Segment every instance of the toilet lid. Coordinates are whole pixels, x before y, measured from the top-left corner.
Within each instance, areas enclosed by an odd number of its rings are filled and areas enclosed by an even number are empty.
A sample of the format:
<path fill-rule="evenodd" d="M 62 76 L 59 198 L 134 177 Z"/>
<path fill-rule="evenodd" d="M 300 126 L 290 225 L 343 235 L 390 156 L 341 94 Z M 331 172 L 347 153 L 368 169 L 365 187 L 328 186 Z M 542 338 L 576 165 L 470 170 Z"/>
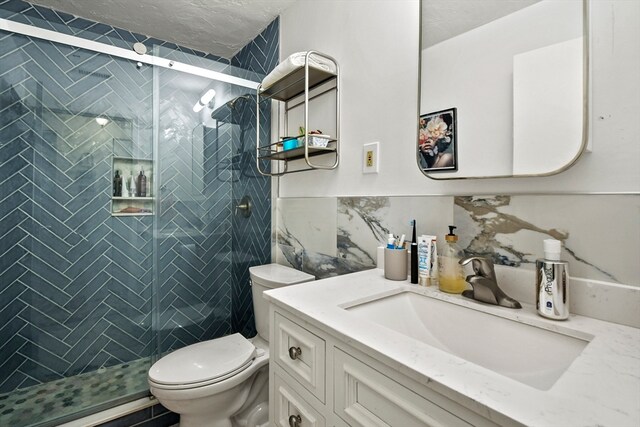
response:
<path fill-rule="evenodd" d="M 231 335 L 191 345 L 175 351 L 163 357 L 152 366 L 149 372 L 149 379 L 157 384 L 176 385 L 184 385 L 211 381 L 224 376 L 243 367 L 249 366 L 248 362 L 256 356 L 256 349 L 254 345 L 240 334 L 236 333 Z"/>
<path fill-rule="evenodd" d="M 249 267 L 249 270 L 251 279 L 269 288 L 276 288 L 315 280 L 315 276 L 297 270 L 292 268 L 273 263 L 269 264 Z"/>

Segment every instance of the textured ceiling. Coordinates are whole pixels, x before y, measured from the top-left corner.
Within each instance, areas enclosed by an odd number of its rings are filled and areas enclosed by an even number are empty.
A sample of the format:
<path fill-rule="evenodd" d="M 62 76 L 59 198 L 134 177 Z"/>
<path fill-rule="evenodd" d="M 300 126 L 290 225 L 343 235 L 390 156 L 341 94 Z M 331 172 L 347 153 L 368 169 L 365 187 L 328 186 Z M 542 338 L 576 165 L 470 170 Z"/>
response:
<path fill-rule="evenodd" d="M 243 47 L 257 36 L 267 25 L 296 0 L 103 0 L 27 0 L 32 3 L 48 7 L 71 14 L 170 42 L 225 58 L 231 58 Z"/>
<path fill-rule="evenodd" d="M 483 25 L 535 3 L 541 0 L 422 0 L 422 48 L 428 47 Z"/>
<path fill-rule="evenodd" d="M 26 0 L 32 3 L 48 7 L 88 19 L 122 28 L 225 58 L 230 58 L 254 38 L 274 19 L 297 0 L 69 0 Z M 541 0 L 422 0 L 423 35 L 423 48 L 463 33 L 530 5 Z M 367 7 L 375 7 L 375 2 L 371 2 Z M 366 8 L 363 1 L 363 14 Z"/>

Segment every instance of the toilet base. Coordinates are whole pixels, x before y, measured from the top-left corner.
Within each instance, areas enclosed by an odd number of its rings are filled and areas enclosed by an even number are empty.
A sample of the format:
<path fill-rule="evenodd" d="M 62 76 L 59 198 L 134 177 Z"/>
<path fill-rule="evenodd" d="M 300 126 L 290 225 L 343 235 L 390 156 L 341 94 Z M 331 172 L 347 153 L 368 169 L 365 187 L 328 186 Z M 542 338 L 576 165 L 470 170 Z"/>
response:
<path fill-rule="evenodd" d="M 267 427 L 269 422 L 269 409 L 268 398 L 267 400 L 259 404 L 253 408 L 246 419 L 240 420 L 238 418 L 234 418 L 233 421 L 234 427 Z"/>
<path fill-rule="evenodd" d="M 209 417 L 200 415 L 180 415 L 179 427 L 234 427 L 230 419 L 213 420 Z"/>
<path fill-rule="evenodd" d="M 152 388 L 152 390 L 160 402 L 168 409 L 180 415 L 179 427 L 258 427 L 262 425 L 268 425 L 268 364 L 262 366 L 248 379 L 227 390 L 198 398 L 190 398 L 182 394 L 180 401 L 171 398 L 176 396 L 172 392 L 168 395 Z"/>
<path fill-rule="evenodd" d="M 265 367 L 255 376 L 252 384 L 250 396 L 248 396 L 246 404 L 232 417 L 232 423 L 233 427 L 264 427 L 268 426 L 269 411 L 268 380 L 268 367 Z"/>

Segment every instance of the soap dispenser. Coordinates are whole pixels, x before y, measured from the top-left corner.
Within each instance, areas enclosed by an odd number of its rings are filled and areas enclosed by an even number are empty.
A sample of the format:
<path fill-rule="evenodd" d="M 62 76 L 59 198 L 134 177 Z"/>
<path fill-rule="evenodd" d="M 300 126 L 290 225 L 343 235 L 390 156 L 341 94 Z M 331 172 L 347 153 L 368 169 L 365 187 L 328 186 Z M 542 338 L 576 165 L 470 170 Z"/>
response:
<path fill-rule="evenodd" d="M 449 226 L 449 233 L 445 237 L 445 242 L 439 260 L 439 289 L 447 293 L 460 294 L 467 288 L 461 264 L 458 262 L 465 256 L 457 244 L 458 236 L 453 232 L 457 227 L 453 226 Z"/>

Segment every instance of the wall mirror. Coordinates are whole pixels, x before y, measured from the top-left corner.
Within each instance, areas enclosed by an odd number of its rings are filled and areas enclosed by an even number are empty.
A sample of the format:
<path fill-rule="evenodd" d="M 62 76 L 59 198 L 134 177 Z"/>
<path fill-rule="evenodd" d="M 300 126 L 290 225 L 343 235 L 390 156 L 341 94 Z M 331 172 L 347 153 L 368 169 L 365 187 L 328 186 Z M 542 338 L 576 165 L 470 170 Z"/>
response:
<path fill-rule="evenodd" d="M 453 179 L 551 175 L 565 170 L 575 162 L 586 146 L 588 117 L 588 4 L 585 0 L 421 0 L 421 35 L 419 135 L 416 150 L 418 166 L 429 177 L 435 179 Z"/>

